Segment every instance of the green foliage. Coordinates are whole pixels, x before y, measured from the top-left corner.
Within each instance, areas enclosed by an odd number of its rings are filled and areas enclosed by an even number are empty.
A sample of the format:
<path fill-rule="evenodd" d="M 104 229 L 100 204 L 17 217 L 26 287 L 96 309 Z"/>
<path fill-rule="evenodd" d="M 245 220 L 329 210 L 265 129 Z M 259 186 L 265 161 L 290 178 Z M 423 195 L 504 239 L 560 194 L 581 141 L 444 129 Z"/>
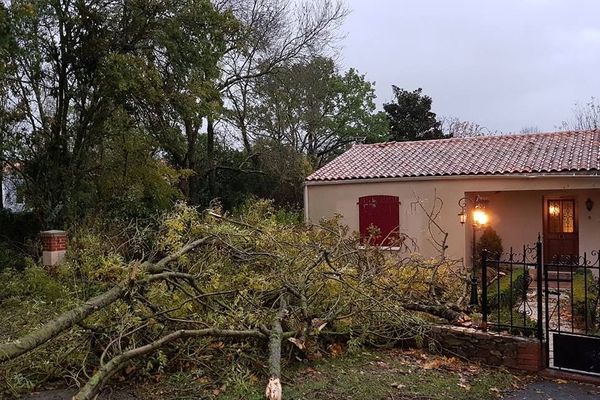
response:
<path fill-rule="evenodd" d="M 0 225 L 2 229 L 0 236 L 0 272 L 6 269 L 12 269 L 21 270 L 25 268 L 27 264 L 27 258 L 33 254 L 37 254 L 35 245 L 37 242 L 36 240 L 40 231 L 40 225 L 36 216 L 30 213 L 12 213 L 6 210 L 0 210 Z"/>
<path fill-rule="evenodd" d="M 203 119 L 219 107 L 219 93 L 212 82 L 219 76 L 218 63 L 226 49 L 226 37 L 238 27 L 229 12 L 217 11 L 210 0 L 159 0 L 152 2 L 111 0 L 102 4 L 91 2 L 75 3 L 40 0 L 35 2 L 14 1 L 1 10 L 0 31 L 8 25 L 12 34 L 11 47 L 0 42 L 0 56 L 6 56 L 5 72 L 13 83 L 0 87 L 0 98 L 10 97 L 12 102 L 4 102 L 0 115 L 3 137 L 0 161 L 21 165 L 26 201 L 47 226 L 60 229 L 87 215 L 91 210 L 109 209 L 130 217 L 146 216 L 169 205 L 177 196 L 179 179 L 185 179 L 185 166 L 175 162 L 178 172 L 164 164 L 165 154 L 174 153 L 178 161 L 188 157 L 187 143 L 192 141 L 191 134 L 197 135 Z M 183 127 L 191 127 L 195 132 L 184 131 Z"/>
<path fill-rule="evenodd" d="M 598 297 L 600 293 L 598 281 L 594 276 L 592 271 L 581 268 L 573 274 L 572 281 L 573 292 L 572 295 L 572 311 L 576 318 L 583 320 L 582 325 L 584 327 L 586 323 L 588 328 L 592 328 L 598 320 L 598 313 L 597 309 L 598 301 Z"/>
<path fill-rule="evenodd" d="M 527 289 L 530 279 L 527 271 L 525 274 L 522 269 L 515 268 L 512 272 L 512 277 L 510 272 L 491 282 L 488 286 L 488 306 L 492 309 L 513 307 L 519 303 Z"/>
<path fill-rule="evenodd" d="M 488 317 L 488 321 L 497 324 L 504 325 L 502 326 L 496 326 L 492 325 L 488 328 L 492 330 L 503 332 L 509 331 L 510 334 L 514 335 L 531 336 L 535 336 L 537 331 L 537 322 L 531 319 L 526 313 L 520 312 L 506 308 L 501 308 L 498 316 L 497 310 L 492 311 Z M 512 324 L 512 328 L 507 328 L 511 326 Z"/>
<path fill-rule="evenodd" d="M 439 139 L 449 137 L 442 132 L 441 126 L 441 122 L 437 120 L 436 114 L 431 111 L 432 100 L 429 96 L 422 94 L 422 89 L 420 88 L 411 92 L 393 85 L 393 93 L 395 98 L 395 102 L 383 104 L 389 123 L 389 140 L 400 141 Z"/>
<path fill-rule="evenodd" d="M 343 74 L 339 73 L 332 59 L 321 57 L 283 67 L 275 74 L 264 77 L 257 86 L 258 100 L 251 113 L 252 127 L 279 144 L 289 146 L 301 154 L 306 154 L 314 167 L 319 167 L 346 149 L 348 145 L 356 141 L 365 139 L 371 142 L 382 141 L 385 135 L 385 122 L 382 115 L 375 112 L 375 103 L 374 84 L 366 80 L 365 76 L 352 69 Z"/>
<path fill-rule="evenodd" d="M 510 272 L 491 282 L 488 286 L 488 320 L 493 323 L 504 325 L 504 327 L 493 328 L 502 331 L 508 330 L 507 326 L 513 326 L 510 333 L 518 335 L 523 335 L 527 336 L 534 335 L 537 327 L 537 323 L 531 319 L 523 309 L 525 306 L 521 305 L 518 311 L 514 309 L 523 302 L 524 296 L 531 281 L 528 270 L 524 272 L 522 268 L 515 268 L 512 273 L 512 282 Z"/>
<path fill-rule="evenodd" d="M 503 253 L 503 249 L 502 240 L 495 230 L 491 226 L 487 226 L 483 231 L 476 244 L 476 261 L 477 265 L 481 265 L 481 255 L 484 250 L 487 251 L 487 256 L 488 260 L 500 260 Z"/>
<path fill-rule="evenodd" d="M 21 272 L 5 271 L 0 278 L 10 284 L 0 288 L 0 313 L 4 327 L 0 332 L 0 340 L 7 341 L 32 330 L 67 308 L 99 294 L 118 283 L 128 285 L 128 293 L 124 298 L 99 310 L 46 346 L 13 361 L 2 371 L 0 388 L 14 393 L 41 385 L 44 379 L 70 376 L 77 380 L 96 369 L 106 348 L 105 361 L 125 350 L 149 343 L 174 330 L 199 326 L 221 329 L 255 329 L 272 324 L 277 302 L 287 286 L 302 294 L 289 295 L 289 311 L 283 322 L 283 329 L 300 337 L 302 332 L 307 332 L 307 350 L 302 351 L 284 340 L 284 353 L 304 358 L 309 354 L 324 354 L 331 342 L 321 338 L 323 330 L 349 340 L 351 351 L 356 353 L 366 346 L 390 344 L 417 337 L 420 342 L 427 337 L 428 327 L 423 317 L 402 308 L 403 302 L 427 299 L 430 287 L 426 284 L 432 268 L 415 259 L 404 269 L 393 254 L 384 254 L 374 247 L 357 250 L 359 243 L 337 219 L 325 220 L 319 225 L 305 225 L 297 214 L 275 208 L 270 200 L 251 200 L 236 210 L 235 220 L 214 215 L 224 212 L 215 205 L 210 214 L 178 202 L 172 211 L 159 215 L 156 222 L 138 223 L 87 217 L 72 233 L 65 264 L 51 270 L 32 265 Z M 264 341 L 217 338 L 184 339 L 164 347 L 142 359 L 133 361 L 122 378 L 147 380 L 158 375 L 191 370 L 204 385 L 233 393 L 243 393 L 263 379 Z M 180 249 L 197 237 L 211 240 L 196 251 L 187 254 L 167 266 L 171 270 L 193 274 L 196 283 L 173 279 L 140 285 L 131 282 L 147 277 L 139 262 L 148 254 L 155 260 Z M 460 286 L 462 281 L 445 270 L 447 266 L 438 266 L 437 274 L 450 285 Z M 229 368 L 235 368 L 235 379 L 223 374 Z M 453 301 L 449 290 L 442 299 Z"/>

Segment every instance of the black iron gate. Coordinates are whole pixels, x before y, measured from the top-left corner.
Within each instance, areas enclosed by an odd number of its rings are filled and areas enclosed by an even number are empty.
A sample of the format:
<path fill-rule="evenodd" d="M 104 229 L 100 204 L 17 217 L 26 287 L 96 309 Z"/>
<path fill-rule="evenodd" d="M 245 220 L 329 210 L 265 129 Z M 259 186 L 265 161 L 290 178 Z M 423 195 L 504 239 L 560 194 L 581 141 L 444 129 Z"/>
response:
<path fill-rule="evenodd" d="M 541 244 L 539 240 L 533 247 L 524 246 L 518 254 L 512 247 L 506 255 L 489 254 L 485 250 L 482 254 L 482 317 L 484 325 L 489 329 L 527 336 L 535 336 L 543 341 L 543 295 L 541 255 Z"/>
<path fill-rule="evenodd" d="M 591 260 L 586 253 L 581 257 L 567 257 L 555 258 L 544 263 L 546 354 L 548 354 L 548 367 L 595 374 L 600 374 L 600 327 L 598 323 L 600 276 L 600 259 L 597 252 L 593 251 Z"/>
<path fill-rule="evenodd" d="M 481 255 L 482 309 L 482 324 L 491 330 L 508 332 L 512 334 L 537 337 L 546 350 L 548 367 L 592 374 L 600 374 L 600 252 L 593 252 L 590 259 L 586 253 L 581 257 L 566 257 L 547 261 L 543 259 L 542 243 L 540 239 L 532 246 L 524 246 L 517 253 L 511 248 L 507 254 L 499 255 L 490 254 L 484 251 Z"/>

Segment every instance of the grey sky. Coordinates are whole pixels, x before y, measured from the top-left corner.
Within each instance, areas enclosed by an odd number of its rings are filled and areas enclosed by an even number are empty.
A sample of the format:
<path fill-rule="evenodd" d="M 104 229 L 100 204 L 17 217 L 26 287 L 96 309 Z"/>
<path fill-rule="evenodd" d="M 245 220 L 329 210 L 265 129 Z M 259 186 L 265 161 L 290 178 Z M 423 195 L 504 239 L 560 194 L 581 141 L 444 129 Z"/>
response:
<path fill-rule="evenodd" d="M 600 0 L 347 0 L 352 11 L 343 28 L 346 34 L 340 59 L 344 67 L 354 67 L 376 83 L 379 104 L 391 100 L 391 84 L 412 90 L 420 87 L 433 98 L 433 110 L 441 116 L 451 116 L 479 123 L 490 129 L 505 132 L 517 131 L 526 126 L 536 126 L 543 130 L 553 130 L 563 120 L 571 118 L 574 102 L 584 103 L 593 96 L 600 97 Z"/>

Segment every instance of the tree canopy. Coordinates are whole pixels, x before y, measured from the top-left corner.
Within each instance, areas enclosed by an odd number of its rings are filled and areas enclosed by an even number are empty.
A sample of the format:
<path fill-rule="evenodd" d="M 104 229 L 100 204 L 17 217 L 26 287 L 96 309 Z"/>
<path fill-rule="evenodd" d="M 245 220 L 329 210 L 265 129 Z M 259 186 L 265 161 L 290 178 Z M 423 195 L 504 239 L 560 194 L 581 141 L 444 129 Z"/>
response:
<path fill-rule="evenodd" d="M 432 101 L 431 97 L 423 94 L 421 87 L 411 92 L 393 85 L 394 102 L 384 104 L 384 109 L 387 115 L 390 126 L 390 140 L 403 141 L 437 139 L 450 137 L 442 132 L 441 121 L 438 121 L 436 114 L 431 111 Z"/>
<path fill-rule="evenodd" d="M 375 84 L 354 68 L 342 70 L 333 57 L 338 28 L 348 12 L 338 0 L 291 3 L 285 0 L 176 0 L 38 1 L 15 0 L 2 2 L 0 16 L 0 164 L 19 176 L 28 207 L 46 227 L 63 228 L 94 212 L 118 218 L 146 217 L 168 207 L 181 198 L 193 205 L 207 205 L 216 198 L 228 209 L 234 209 L 250 197 L 272 198 L 277 204 L 299 209 L 302 199 L 302 184 L 306 176 L 339 155 L 354 143 L 445 138 L 427 95 L 394 87 L 396 101 L 378 111 L 375 102 Z"/>

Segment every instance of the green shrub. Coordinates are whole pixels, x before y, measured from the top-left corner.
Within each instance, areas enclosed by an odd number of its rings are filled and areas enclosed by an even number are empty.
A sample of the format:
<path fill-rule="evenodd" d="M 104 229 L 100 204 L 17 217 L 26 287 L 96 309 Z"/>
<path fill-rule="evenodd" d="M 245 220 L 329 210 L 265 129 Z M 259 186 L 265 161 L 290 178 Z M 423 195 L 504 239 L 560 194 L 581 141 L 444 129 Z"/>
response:
<path fill-rule="evenodd" d="M 573 286 L 572 301 L 573 312 L 574 316 L 587 320 L 588 327 L 592 327 L 597 319 L 597 312 L 596 307 L 599 293 L 598 284 L 594 278 L 592 271 L 582 269 L 578 269 L 573 276 L 572 285 Z"/>
<path fill-rule="evenodd" d="M 69 296 L 68 290 L 57 278 L 50 276 L 44 268 L 32 264 L 21 272 L 10 270 L 5 270 L 0 273 L 0 278 L 4 283 L 0 288 L 0 299 L 17 298 L 25 297 L 34 300 L 40 300 L 50 302 L 54 302 Z"/>
<path fill-rule="evenodd" d="M 502 240 L 497 233 L 493 228 L 489 226 L 485 228 L 476 244 L 476 261 L 479 266 L 481 263 L 481 255 L 483 250 L 487 251 L 489 260 L 498 260 L 502 256 L 503 250 Z"/>
<path fill-rule="evenodd" d="M 488 317 L 488 323 L 504 325 L 504 327 L 491 325 L 489 329 L 496 331 L 507 331 L 513 335 L 534 336 L 537 328 L 537 322 L 533 320 L 527 315 L 512 309 L 512 317 L 511 314 L 511 309 L 507 308 L 502 308 L 500 311 L 499 316 L 497 311 L 491 313 Z M 509 329 L 508 327 L 512 325 Z"/>
<path fill-rule="evenodd" d="M 488 286 L 488 291 L 487 296 L 489 309 L 506 308 L 514 307 L 523 297 L 530 281 L 528 273 L 524 273 L 523 269 L 520 268 L 512 271 L 512 286 L 511 283 L 511 274 L 508 273 L 497 280 L 492 281 Z"/>

